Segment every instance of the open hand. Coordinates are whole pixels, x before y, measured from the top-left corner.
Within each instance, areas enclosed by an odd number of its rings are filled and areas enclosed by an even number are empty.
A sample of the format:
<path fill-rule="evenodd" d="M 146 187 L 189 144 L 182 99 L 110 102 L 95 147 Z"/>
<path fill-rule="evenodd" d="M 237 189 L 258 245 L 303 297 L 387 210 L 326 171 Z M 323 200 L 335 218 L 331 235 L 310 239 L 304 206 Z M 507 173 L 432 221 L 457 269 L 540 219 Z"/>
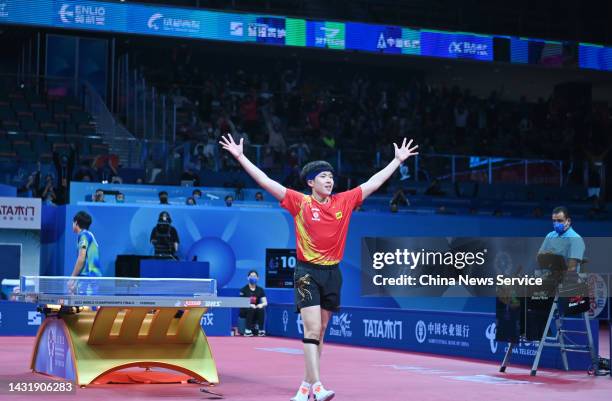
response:
<path fill-rule="evenodd" d="M 406 143 L 407 139 L 404 137 L 401 147 L 398 147 L 396 143 L 393 144 L 395 149 L 395 158 L 401 163 L 407 159 L 412 156 L 418 155 L 418 152 L 415 152 L 416 149 L 418 149 L 418 144 L 411 148 L 413 142 L 412 138 L 408 143 Z"/>
<path fill-rule="evenodd" d="M 231 134 L 228 133 L 227 136 L 223 136 L 219 143 L 223 148 L 232 154 L 233 157 L 237 159 L 243 154 L 243 143 L 245 139 L 241 138 L 238 144 L 236 144 Z"/>

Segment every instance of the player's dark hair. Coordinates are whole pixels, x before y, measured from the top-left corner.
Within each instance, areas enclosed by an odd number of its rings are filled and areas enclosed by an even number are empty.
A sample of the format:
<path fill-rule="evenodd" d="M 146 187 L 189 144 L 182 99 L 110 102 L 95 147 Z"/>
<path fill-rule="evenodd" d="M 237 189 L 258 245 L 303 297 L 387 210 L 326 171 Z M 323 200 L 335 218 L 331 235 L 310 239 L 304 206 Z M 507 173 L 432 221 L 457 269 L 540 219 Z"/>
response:
<path fill-rule="evenodd" d="M 570 217 L 569 211 L 567 207 L 563 206 L 558 206 L 553 209 L 552 214 L 554 214 L 563 213 L 566 219 L 569 219 Z"/>
<path fill-rule="evenodd" d="M 79 211 L 73 218 L 73 222 L 76 222 L 77 226 L 81 229 L 83 229 L 88 230 L 92 223 L 92 217 L 87 213 L 83 211 Z"/>
<path fill-rule="evenodd" d="M 324 171 L 330 171 L 333 175 L 334 170 L 331 164 L 326 161 L 320 160 L 310 162 L 303 166 L 300 175 L 301 180 L 306 181 L 313 179 L 320 173 Z"/>
<path fill-rule="evenodd" d="M 253 272 L 257 277 L 259 277 L 258 272 L 255 270 L 250 270 L 247 275 L 248 278 Z"/>

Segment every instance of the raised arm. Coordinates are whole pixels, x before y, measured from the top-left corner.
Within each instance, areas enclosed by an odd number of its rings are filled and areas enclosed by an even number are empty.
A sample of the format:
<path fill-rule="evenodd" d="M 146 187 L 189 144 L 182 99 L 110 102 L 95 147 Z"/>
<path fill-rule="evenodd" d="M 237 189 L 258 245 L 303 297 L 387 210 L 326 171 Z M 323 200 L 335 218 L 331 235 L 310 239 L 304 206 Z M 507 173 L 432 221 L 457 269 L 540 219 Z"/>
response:
<path fill-rule="evenodd" d="M 243 153 L 243 140 L 242 138 L 238 144 L 235 143 L 231 134 L 227 134 L 227 136 L 222 136 L 220 143 L 222 147 L 226 150 L 235 158 L 254 181 L 278 200 L 281 201 L 284 199 L 286 192 L 286 188 L 277 182 L 271 179 L 261 170 L 250 161 Z"/>
<path fill-rule="evenodd" d="M 373 193 L 380 188 L 383 183 L 389 179 L 394 172 L 400 165 L 403 162 L 410 157 L 419 154 L 414 150 L 418 149 L 418 145 L 411 148 L 412 140 L 406 143 L 406 138 L 404 138 L 401 147 L 398 147 L 396 143 L 393 144 L 395 149 L 395 157 L 387 166 L 375 174 L 367 181 L 361 185 L 362 193 L 362 199 L 364 200 Z"/>

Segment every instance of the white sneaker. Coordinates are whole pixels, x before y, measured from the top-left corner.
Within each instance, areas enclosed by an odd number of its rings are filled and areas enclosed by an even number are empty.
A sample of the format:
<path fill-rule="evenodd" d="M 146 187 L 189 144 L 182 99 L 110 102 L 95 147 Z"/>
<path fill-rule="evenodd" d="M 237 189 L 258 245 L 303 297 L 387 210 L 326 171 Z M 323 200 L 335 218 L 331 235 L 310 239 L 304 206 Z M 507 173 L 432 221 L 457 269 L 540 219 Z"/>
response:
<path fill-rule="evenodd" d="M 249 329 L 245 329 L 244 334 L 244 336 L 248 337 L 252 337 L 253 335 L 252 331 Z"/>
<path fill-rule="evenodd" d="M 289 400 L 291 401 L 309 401 L 311 388 L 310 384 L 303 382 L 294 397 Z"/>
<path fill-rule="evenodd" d="M 317 401 L 330 401 L 334 398 L 335 394 L 333 391 L 325 389 L 321 383 L 322 382 L 318 382 L 312 385 L 312 390 L 314 398 Z"/>

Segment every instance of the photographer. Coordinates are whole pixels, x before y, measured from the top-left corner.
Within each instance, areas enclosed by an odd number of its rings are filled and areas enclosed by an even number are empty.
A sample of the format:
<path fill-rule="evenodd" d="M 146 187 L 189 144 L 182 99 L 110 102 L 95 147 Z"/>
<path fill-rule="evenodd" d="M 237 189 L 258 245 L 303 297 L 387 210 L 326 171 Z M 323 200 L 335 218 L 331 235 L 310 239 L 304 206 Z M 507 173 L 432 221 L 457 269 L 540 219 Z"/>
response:
<path fill-rule="evenodd" d="M 168 212 L 164 211 L 160 213 L 157 224 L 153 229 L 150 236 L 150 241 L 154 247 L 154 254 L 157 256 L 163 256 L 176 258 L 176 252 L 178 251 L 179 239 L 176 229 L 171 225 L 172 221 Z"/>

